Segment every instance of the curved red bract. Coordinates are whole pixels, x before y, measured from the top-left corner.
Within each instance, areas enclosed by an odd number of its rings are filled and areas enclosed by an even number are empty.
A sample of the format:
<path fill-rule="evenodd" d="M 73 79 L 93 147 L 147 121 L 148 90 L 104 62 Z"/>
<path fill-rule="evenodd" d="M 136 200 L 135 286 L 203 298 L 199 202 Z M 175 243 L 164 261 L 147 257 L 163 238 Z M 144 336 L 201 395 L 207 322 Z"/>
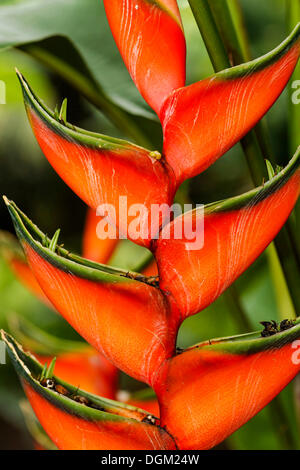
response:
<path fill-rule="evenodd" d="M 300 361 L 293 363 L 292 358 L 295 351 L 291 343 L 280 347 L 259 352 L 254 354 L 233 354 L 206 350 L 200 347 L 188 350 L 182 354 L 172 359 L 166 364 L 157 384 L 156 391 L 159 399 L 161 415 L 161 425 L 171 433 L 180 449 L 210 449 L 222 441 L 249 420 L 265 406 L 295 377 L 300 370 Z"/>
<path fill-rule="evenodd" d="M 169 312 L 168 304 L 159 289 L 149 286 L 144 283 L 131 281 L 119 283 L 101 282 L 91 281 L 61 270 L 49 263 L 35 252 L 28 244 L 24 243 L 24 248 L 31 268 L 44 292 L 55 307 L 70 324 L 94 347 L 119 368 L 139 380 L 151 384 L 159 364 L 174 353 L 177 330 L 177 325 Z"/>
<path fill-rule="evenodd" d="M 105 9 L 112 33 L 125 63 L 132 78 L 141 94 L 158 115 L 165 100 L 173 90 L 185 85 L 185 70 L 186 48 L 184 35 L 176 0 L 104 0 Z"/>
<path fill-rule="evenodd" d="M 22 379 L 26 394 L 40 422 L 54 443 L 61 449 L 130 450 L 209 449 L 217 445 L 266 406 L 300 371 L 299 351 L 293 360 L 295 341 L 299 347 L 299 321 L 285 320 L 270 331 L 208 341 L 183 351 L 175 349 L 178 329 L 185 318 L 204 309 L 220 296 L 257 258 L 280 231 L 294 207 L 300 194 L 300 148 L 288 165 L 261 187 L 240 196 L 205 206 L 204 213 L 198 208 L 168 222 L 176 191 L 185 180 L 203 172 L 250 131 L 276 101 L 291 77 L 300 55 L 300 23 L 281 45 L 261 58 L 221 72 L 185 88 L 186 46 L 177 0 L 103 0 L 111 30 L 129 73 L 141 94 L 159 117 L 163 131 L 163 153 L 147 150 L 135 144 L 80 129 L 66 122 L 66 102 L 59 111 L 51 112 L 34 94 L 25 79 L 18 73 L 24 96 L 26 110 L 37 141 L 50 164 L 66 183 L 89 207 L 83 242 L 84 257 L 98 262 L 108 263 L 118 243 L 118 238 L 127 238 L 151 250 L 156 257 L 141 275 L 90 262 L 70 253 L 57 243 L 57 232 L 51 241 L 12 202 L 5 200 L 37 283 L 24 263 L 12 261 L 12 267 L 31 289 L 44 299 L 44 294 L 61 314 L 105 359 L 96 352 L 63 354 L 57 359 L 54 382 L 43 381 L 53 373 L 44 369 L 18 345 L 12 337 L 1 331 L 11 359 Z M 96 397 L 75 396 L 74 391 L 57 387 L 58 376 L 93 393 L 112 398 L 116 395 L 116 367 L 138 380 L 148 383 L 156 392 L 158 402 L 149 391 L 138 396 L 152 397 L 148 400 L 129 398 L 127 402 L 145 408 L 146 412 Z M 108 230 L 111 235 L 101 240 L 96 236 Z M 116 112 L 119 107 L 111 103 Z"/>
<path fill-rule="evenodd" d="M 157 417 L 161 416 L 160 415 L 159 403 L 158 403 L 157 399 L 145 400 L 131 399 L 125 402 L 128 404 L 139 408 L 140 408 L 147 411 L 151 414 Z"/>
<path fill-rule="evenodd" d="M 49 162 L 55 170 L 66 183 L 88 206 L 95 210 L 101 206 L 111 225 L 117 228 L 121 233 L 139 244 L 149 247 L 151 240 L 151 233 L 157 233 L 164 218 L 169 215 L 167 207 L 171 205 L 174 196 L 175 186 L 173 172 L 165 162 L 151 157 L 149 151 L 133 145 L 125 149 L 110 150 L 106 149 L 98 149 L 79 144 L 59 135 L 50 128 L 43 120 L 38 117 L 32 109 L 28 108 L 27 112 L 35 135 L 42 150 Z M 164 212 L 157 220 L 151 217 L 151 204 L 163 204 L 167 205 Z M 141 227 L 135 239 L 135 222 L 138 216 Z M 119 196 L 127 198 L 123 206 Z M 141 205 L 145 212 L 139 212 L 139 207 L 134 205 Z M 106 209 L 105 205 L 110 205 Z M 132 222 L 132 232 L 130 228 Z"/>
<path fill-rule="evenodd" d="M 299 40 L 293 47 L 271 65 L 257 71 L 253 70 L 242 76 L 234 78 L 227 77 L 222 73 L 175 91 L 165 103 L 161 113 L 161 118 L 164 134 L 164 153 L 175 174 L 178 185 L 184 180 L 203 172 L 236 143 L 258 122 L 274 103 L 287 84 L 298 61 L 300 52 Z"/>
<path fill-rule="evenodd" d="M 199 230 L 203 230 L 204 244 L 200 249 L 193 249 L 193 240 L 188 240 L 185 235 L 180 239 L 175 239 L 172 235 L 174 229 L 184 221 L 186 227 L 190 226 L 199 235 L 196 228 L 197 220 L 202 216 L 202 212 L 194 211 L 185 214 L 171 223 L 171 239 L 165 239 L 164 234 L 168 226 L 163 229 L 155 248 L 155 256 L 158 264 L 161 289 L 171 295 L 184 317 L 195 314 L 209 305 L 247 269 L 269 244 L 277 234 L 290 214 L 299 196 L 300 186 L 300 172 L 299 170 L 280 188 L 260 201 L 259 194 L 250 200 L 246 206 L 239 209 L 212 212 L 204 215 L 204 228 L 199 224 Z"/>
<path fill-rule="evenodd" d="M 124 422 L 110 420 L 109 413 L 107 420 L 103 420 L 96 422 L 88 421 L 76 416 L 69 414 L 51 403 L 41 396 L 26 383 L 24 383 L 24 389 L 32 407 L 38 419 L 46 432 L 59 449 L 64 450 L 168 450 L 175 449 L 174 442 L 164 430 L 156 426 L 132 420 L 127 420 Z"/>

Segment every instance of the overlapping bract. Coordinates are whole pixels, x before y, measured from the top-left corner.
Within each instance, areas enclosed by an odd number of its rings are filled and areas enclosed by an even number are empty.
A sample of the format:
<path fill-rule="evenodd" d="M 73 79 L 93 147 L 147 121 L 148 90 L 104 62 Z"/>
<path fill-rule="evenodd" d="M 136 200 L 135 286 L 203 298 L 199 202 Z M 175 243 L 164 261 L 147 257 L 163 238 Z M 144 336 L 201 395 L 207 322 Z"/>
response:
<path fill-rule="evenodd" d="M 195 314 L 209 305 L 246 270 L 269 244 L 277 234 L 287 219 L 294 207 L 300 194 L 300 146 L 298 150 L 288 166 L 263 186 L 243 195 L 205 206 L 204 212 L 200 209 L 185 213 L 163 228 L 154 249 L 160 276 L 160 286 L 163 291 L 170 293 L 184 317 Z M 182 228 L 183 235 L 179 239 L 175 237 L 178 226 Z M 201 242 L 203 236 L 204 245 L 197 248 L 197 241 Z M 190 233 L 184 233 L 184 229 L 190 226 Z M 165 239 L 164 233 L 170 234 L 170 239 Z"/>
<path fill-rule="evenodd" d="M 292 360 L 295 341 L 300 337 L 299 322 L 286 331 L 266 339 L 256 335 L 203 344 L 175 356 L 177 330 L 184 318 L 208 306 L 258 257 L 282 227 L 298 199 L 300 187 L 299 150 L 286 168 L 262 187 L 238 197 L 204 207 L 204 246 L 192 250 L 190 237 L 174 238 L 172 232 L 185 220 L 190 220 L 191 231 L 196 227 L 200 211 L 191 211 L 167 225 L 167 210 L 155 222 L 149 211 L 152 204 L 172 204 L 175 192 L 182 181 L 203 171 L 248 132 L 269 109 L 283 90 L 293 71 L 300 55 L 300 24 L 274 52 L 254 61 L 225 71 L 185 88 L 185 42 L 176 0 L 105 0 L 105 6 L 112 32 L 129 72 L 141 93 L 160 118 L 164 133 L 163 154 L 147 150 L 132 144 L 75 128 L 49 111 L 34 95 L 24 78 L 20 76 L 27 112 L 36 137 L 48 160 L 70 187 L 94 210 L 100 205 L 111 204 L 117 209 L 117 218 L 110 213 L 101 214 L 121 233 L 152 250 L 158 264 L 159 286 L 147 277 L 98 265 L 71 254 L 62 249 L 49 250 L 49 241 L 12 202 L 6 201 L 32 270 L 46 295 L 65 318 L 91 343 L 116 365 L 131 375 L 154 386 L 159 398 L 161 423 L 167 431 L 138 419 L 133 422 L 109 416 L 87 423 L 80 408 L 76 417 L 61 411 L 58 401 L 52 401 L 34 382 L 24 385 L 32 405 L 47 431 L 60 448 L 149 448 L 170 449 L 176 446 L 182 449 L 211 448 L 248 420 L 272 399 L 300 370 L 299 362 Z M 135 239 L 129 229 L 130 223 L 119 206 L 119 196 L 127 196 L 128 205 L 143 204 L 148 211 L 139 217 L 139 222 L 144 233 Z M 60 418 L 68 429 L 79 426 L 81 431 L 71 437 L 60 434 L 55 441 L 54 422 Z M 171 238 L 163 236 L 171 229 Z M 107 245 L 108 250 L 113 249 L 113 242 Z M 155 242 L 152 234 L 160 234 Z M 11 341 L 3 334 L 8 346 Z M 67 411 L 73 412 L 74 403 Z M 49 418 L 44 418 L 45 409 Z"/>
<path fill-rule="evenodd" d="M 300 372 L 300 323 L 299 319 L 293 328 L 264 339 L 257 333 L 220 340 L 214 340 L 188 349 L 165 364 L 161 371 L 161 376 L 156 389 L 159 398 L 161 414 L 161 423 L 173 436 L 180 449 L 209 449 L 222 441 L 250 419 L 266 405 Z"/>
<path fill-rule="evenodd" d="M 12 203 L 6 200 L 19 237 L 31 268 L 42 289 L 54 306 L 63 316 L 85 339 L 119 368 L 136 378 L 151 384 L 158 365 L 174 353 L 178 325 L 176 317 L 170 316 L 170 308 L 165 297 L 158 288 L 136 279 L 136 274 L 112 268 L 92 262 L 71 254 L 59 247 L 56 252 L 49 249 L 49 242 L 43 233 Z"/>
<path fill-rule="evenodd" d="M 287 167 L 262 187 L 238 197 L 206 206 L 204 210 L 204 246 L 196 250 L 188 248 L 193 240 L 179 239 L 169 238 L 164 238 L 164 228 L 154 250 L 160 273 L 160 289 L 148 283 L 148 278 L 134 273 L 129 273 L 85 260 L 60 248 L 53 252 L 46 246 L 50 241 L 12 202 L 6 201 L 30 266 L 43 290 L 54 306 L 83 337 L 117 366 L 139 380 L 154 386 L 159 366 L 174 354 L 178 327 L 185 317 L 201 310 L 215 300 L 257 257 L 272 240 L 284 223 L 296 203 L 300 189 L 300 148 Z M 185 214 L 171 223 L 173 227 L 187 217 L 197 217 L 197 210 Z M 182 273 L 187 273 L 183 284 Z M 233 249 L 236 255 L 232 259 Z"/>

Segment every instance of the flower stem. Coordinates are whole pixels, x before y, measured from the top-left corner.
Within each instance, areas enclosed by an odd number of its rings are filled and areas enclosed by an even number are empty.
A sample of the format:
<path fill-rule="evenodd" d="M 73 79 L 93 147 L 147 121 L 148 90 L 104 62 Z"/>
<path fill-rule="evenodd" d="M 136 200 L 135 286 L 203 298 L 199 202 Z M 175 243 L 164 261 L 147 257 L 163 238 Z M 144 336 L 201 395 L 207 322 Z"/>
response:
<path fill-rule="evenodd" d="M 249 45 L 248 35 L 241 6 L 239 0 L 232 0 L 228 2 L 228 6 L 234 26 L 234 28 L 238 37 L 238 41 L 242 52 L 241 57 L 243 57 L 246 61 L 250 61 L 252 57 L 251 56 L 250 43 Z"/>
<path fill-rule="evenodd" d="M 273 243 L 266 249 L 266 254 L 268 258 L 274 291 L 276 299 L 276 303 L 278 307 L 279 317 L 280 320 L 289 319 L 294 319 L 296 316 L 296 312 L 289 291 L 281 264 L 279 259 L 277 253 L 274 243 Z"/>
<path fill-rule="evenodd" d="M 192 11 L 201 34 L 215 71 L 219 71 L 230 67 L 230 64 L 224 45 L 220 36 L 210 8 L 207 0 L 188 0 Z"/>

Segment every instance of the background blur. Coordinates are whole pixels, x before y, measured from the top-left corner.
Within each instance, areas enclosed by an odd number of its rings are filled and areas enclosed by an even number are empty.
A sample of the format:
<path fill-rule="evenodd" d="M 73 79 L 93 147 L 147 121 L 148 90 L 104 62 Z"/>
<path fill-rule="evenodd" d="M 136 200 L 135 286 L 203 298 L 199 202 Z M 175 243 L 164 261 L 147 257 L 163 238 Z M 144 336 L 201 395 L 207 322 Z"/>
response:
<path fill-rule="evenodd" d="M 6 104 L 0 105 L 0 192 L 11 198 L 47 233 L 52 234 L 59 226 L 62 230 L 61 239 L 68 249 L 79 252 L 86 208 L 52 169 L 38 147 L 25 115 L 20 88 L 14 70 L 15 66 L 22 72 L 38 95 L 51 107 L 61 103 L 64 97 L 68 97 L 68 121 L 84 128 L 115 136 L 125 136 L 98 110 L 83 97 L 47 63 L 47 57 L 56 51 L 72 60 L 76 70 L 87 67 L 109 96 L 130 113 L 130 118 L 143 127 L 154 148 L 161 145 L 159 125 L 151 111 L 139 96 L 129 77 L 111 37 L 101 2 L 94 0 L 0 0 L 0 79 L 6 83 Z M 284 417 L 278 421 L 272 410 L 268 407 L 224 443 L 223 448 L 240 449 L 286 449 L 286 433 L 292 433 L 294 441 L 299 443 L 292 384 L 280 396 Z M 58 316 L 32 296 L 16 279 L 4 261 L 0 257 L 0 327 L 7 327 L 7 315 L 13 312 L 23 315 L 42 328 L 64 338 L 77 338 L 76 333 Z M 252 187 L 241 148 L 237 146 L 199 177 L 194 178 L 187 189 L 189 198 L 195 203 L 206 203 L 237 194 Z M 285 299 L 284 292 L 276 292 L 271 281 L 275 268 L 270 269 L 269 255 L 265 254 L 237 281 L 235 288 L 239 292 L 242 305 L 252 330 L 258 329 L 260 320 L 278 319 L 278 298 Z M 251 51 L 254 57 L 264 54 L 280 43 L 287 34 L 285 0 L 241 0 L 251 44 Z M 0 366 L 0 449 L 31 449 L 32 442 L 18 404 L 23 393 L 12 367 L 8 364 Z M 245 328 L 239 320 L 237 308 L 226 293 L 213 305 L 200 314 L 186 321 L 180 331 L 179 346 L 186 346 L 208 338 L 245 332 Z M 205 47 L 186 1 L 179 0 L 188 45 L 188 83 L 197 81 L 213 72 Z M 293 153 L 289 144 L 288 133 L 289 99 L 287 90 L 268 114 L 267 119 L 272 138 L 272 144 L 278 163 L 284 165 Z M 137 254 L 132 246 L 126 243 L 114 262 L 126 268 Z M 0 229 L 14 232 L 4 204 L 0 202 Z M 121 388 L 139 388 L 141 385 L 122 375 Z"/>

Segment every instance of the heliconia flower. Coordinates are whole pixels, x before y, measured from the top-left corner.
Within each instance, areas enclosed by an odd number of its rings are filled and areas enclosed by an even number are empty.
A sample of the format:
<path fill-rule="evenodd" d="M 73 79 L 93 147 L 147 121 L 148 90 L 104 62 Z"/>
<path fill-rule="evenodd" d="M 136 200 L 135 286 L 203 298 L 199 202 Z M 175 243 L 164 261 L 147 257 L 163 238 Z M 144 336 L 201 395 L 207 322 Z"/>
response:
<path fill-rule="evenodd" d="M 163 130 L 163 154 L 121 140 L 82 130 L 67 123 L 64 103 L 60 113 L 52 112 L 36 97 L 23 77 L 19 74 L 27 113 L 38 143 L 54 169 L 91 209 L 101 216 L 100 224 L 109 222 L 109 230 L 150 249 L 156 259 L 146 273 L 129 272 L 94 262 L 71 253 L 57 244 L 58 231 L 51 240 L 12 202 L 5 199 L 29 265 L 44 293 L 58 311 L 89 343 L 117 367 L 133 377 L 152 386 L 159 399 L 158 419 L 147 411 L 89 394 L 54 377 L 50 389 L 41 379 L 42 367 L 33 357 L 25 353 L 12 337 L 2 332 L 10 356 L 20 376 L 29 400 L 44 429 L 60 449 L 208 449 L 219 443 L 263 408 L 300 370 L 300 320 L 273 324 L 273 331 L 207 341 L 180 353 L 176 348 L 177 332 L 183 320 L 210 305 L 264 250 L 280 230 L 297 202 L 300 190 L 300 148 L 287 166 L 262 186 L 242 195 L 195 209 L 169 222 L 170 209 L 176 190 L 183 181 L 203 171 L 243 137 L 263 116 L 278 98 L 292 74 L 300 55 L 300 23 L 280 46 L 261 58 L 219 73 L 185 88 L 185 40 L 176 0 L 104 0 L 107 17 L 119 50 L 138 89 L 159 117 Z M 106 242 L 94 252 L 94 238 L 87 228 L 85 251 L 93 247 L 91 258 L 107 262 L 118 242 Z M 151 212 L 154 205 L 162 207 L 159 218 L 153 218 Z M 132 221 L 142 229 L 137 237 L 131 227 Z M 95 213 L 91 213 L 88 226 L 95 229 Z M 126 197 L 125 207 L 119 206 L 122 195 Z M 127 402 L 138 403 L 138 399 L 129 396 Z M 149 405 L 158 408 L 153 396 Z"/>
<path fill-rule="evenodd" d="M 158 115 L 165 100 L 171 92 L 185 85 L 185 71 L 186 47 L 182 24 L 176 0 L 126 0 L 121 2 L 117 0 L 103 0 L 107 16 L 113 36 L 131 76 L 141 94 Z"/>
<path fill-rule="evenodd" d="M 273 336 L 263 337 L 255 333 L 229 338 L 208 341 L 190 348 L 165 363 L 161 370 L 156 389 L 159 398 L 161 417 L 161 424 L 174 438 L 179 449 L 208 449 L 218 444 L 249 420 L 273 399 L 300 371 L 300 318 L 288 329 L 277 333 Z"/>
<path fill-rule="evenodd" d="M 118 450 L 153 450 L 176 449 L 175 442 L 167 432 L 159 426 L 159 420 L 146 411 L 87 393 L 61 380 L 55 376 L 51 377 L 52 385 L 43 386 L 40 380 L 43 368 L 39 362 L 32 356 L 24 352 L 15 340 L 3 330 L 1 334 L 2 340 L 6 343 L 8 353 L 19 375 L 26 394 L 37 417 L 49 436 L 59 449 L 76 450 L 99 450 L 103 449 Z"/>
<path fill-rule="evenodd" d="M 263 116 L 278 98 L 292 74 L 300 54 L 300 24 L 287 39 L 272 52 L 251 62 L 223 71 L 195 84 L 175 90 L 166 99 L 160 113 L 164 136 L 164 152 L 150 151 L 125 141 L 82 130 L 68 123 L 56 113 L 52 113 L 34 94 L 22 75 L 18 74 L 23 92 L 27 114 L 37 140 L 48 161 L 75 193 L 93 209 L 102 208 L 103 215 L 117 232 L 137 243 L 151 248 L 151 240 L 157 235 L 159 228 L 170 220 L 170 209 L 175 193 L 182 181 L 203 171 L 247 133 Z M 152 16 L 158 8 L 155 1 L 150 10 Z M 125 16 L 121 24 L 129 24 L 131 20 Z M 158 214 L 151 211 L 154 206 L 160 207 Z M 126 202 L 120 200 L 120 196 L 126 197 Z M 144 4 L 150 6 L 146 0 L 140 0 Z M 122 12 L 129 15 L 129 9 Z"/>
<path fill-rule="evenodd" d="M 236 143 L 258 122 L 274 103 L 285 87 L 293 72 L 300 55 L 300 23 L 285 41 L 270 53 L 248 63 L 225 70 L 213 75 L 209 78 L 178 90 L 172 93 L 163 106 L 160 117 L 164 133 L 164 156 L 175 172 L 177 184 L 205 170 Z"/>
<path fill-rule="evenodd" d="M 170 315 L 170 308 L 166 298 L 157 286 L 147 283 L 147 277 L 93 262 L 71 254 L 59 246 L 49 249 L 50 241 L 14 204 L 5 198 L 6 203 L 10 212 L 29 264 L 43 290 L 54 306 L 71 325 L 94 347 L 117 367 L 135 378 L 151 385 L 158 366 L 161 362 L 174 354 L 177 329 L 178 315 Z"/>
<path fill-rule="evenodd" d="M 95 263 L 72 254 L 60 247 L 51 247 L 51 242 L 13 203 L 4 198 L 7 205 L 30 266 L 43 290 L 54 306 L 71 325 L 92 345 L 116 366 L 137 379 L 153 385 L 159 365 L 174 354 L 178 328 L 185 317 L 196 313 L 210 304 L 254 261 L 269 244 L 286 221 L 298 198 L 300 189 L 300 148 L 287 166 L 263 186 L 240 196 L 205 206 L 204 211 L 204 245 L 199 247 L 193 242 L 198 242 L 199 230 L 201 239 L 202 223 L 198 227 L 197 218 L 203 215 L 198 209 L 184 214 L 162 229 L 160 236 L 153 246 L 159 270 L 159 288 L 143 275 L 131 273 Z M 178 225 L 183 227 L 181 237 L 175 237 Z M 192 233 L 186 233 L 187 227 Z"/>
<path fill-rule="evenodd" d="M 154 248 L 155 255 L 159 270 L 161 289 L 169 294 L 169 299 L 173 298 L 183 317 L 195 314 L 209 305 L 247 269 L 269 244 L 277 234 L 286 221 L 297 201 L 300 191 L 300 148 L 286 167 L 270 180 L 262 186 L 242 195 L 204 206 L 204 211 L 197 209 L 185 213 L 163 228 Z M 182 231 L 182 236 L 175 238 L 179 227 Z M 197 241 L 204 242 L 203 246 L 197 247 Z"/>
<path fill-rule="evenodd" d="M 83 236 L 82 249 L 82 253 L 83 257 L 99 263 L 106 264 L 113 253 L 116 247 L 119 242 L 118 238 L 108 238 L 104 236 L 100 238 L 101 234 L 98 233 L 98 228 L 101 217 L 97 216 L 95 210 L 89 209 L 87 213 Z"/>
<path fill-rule="evenodd" d="M 85 343 L 58 339 L 38 328 L 26 320 L 14 314 L 9 314 L 7 318 L 10 328 L 14 335 L 43 363 L 51 361 L 51 357 L 46 357 L 52 353 L 52 358 L 56 355 L 56 369 L 60 377 L 74 385 L 79 385 L 85 390 L 109 398 L 115 398 L 117 388 L 118 370 L 99 353 Z M 42 290 L 29 266 L 16 238 L 9 233 L 1 231 L 0 236 L 0 252 L 9 265 L 18 280 L 46 305 L 53 308 L 53 306 Z M 108 259 L 111 253 L 111 248 L 106 240 L 99 240 L 96 235 L 96 215 L 89 209 L 84 231 L 84 248 L 91 258 Z"/>

